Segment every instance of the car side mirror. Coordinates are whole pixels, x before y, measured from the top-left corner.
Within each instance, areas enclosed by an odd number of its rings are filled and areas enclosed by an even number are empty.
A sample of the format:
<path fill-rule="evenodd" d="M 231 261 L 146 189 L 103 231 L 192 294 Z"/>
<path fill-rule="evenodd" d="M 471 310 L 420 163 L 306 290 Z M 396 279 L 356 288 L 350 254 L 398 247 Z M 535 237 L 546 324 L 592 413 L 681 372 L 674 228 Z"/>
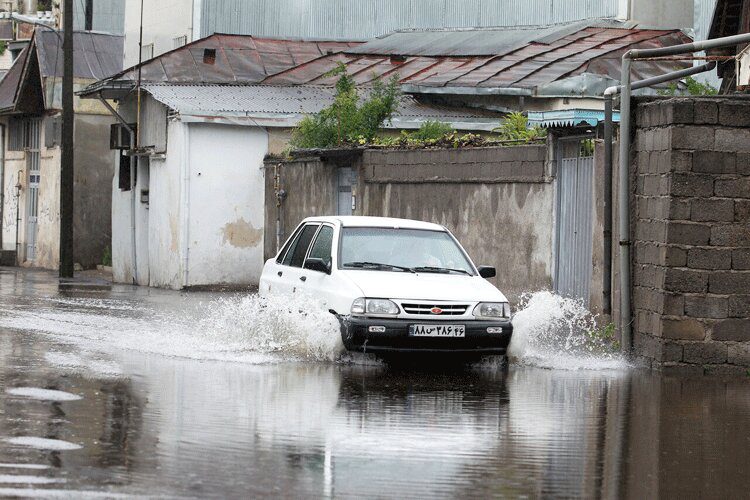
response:
<path fill-rule="evenodd" d="M 479 275 L 483 278 L 492 278 L 496 276 L 496 271 L 495 267 L 491 266 L 480 266 L 478 267 Z"/>
<path fill-rule="evenodd" d="M 315 271 L 322 272 L 326 274 L 331 274 L 331 267 L 330 262 L 326 262 L 320 258 L 308 258 L 304 264 L 304 268 Z"/>

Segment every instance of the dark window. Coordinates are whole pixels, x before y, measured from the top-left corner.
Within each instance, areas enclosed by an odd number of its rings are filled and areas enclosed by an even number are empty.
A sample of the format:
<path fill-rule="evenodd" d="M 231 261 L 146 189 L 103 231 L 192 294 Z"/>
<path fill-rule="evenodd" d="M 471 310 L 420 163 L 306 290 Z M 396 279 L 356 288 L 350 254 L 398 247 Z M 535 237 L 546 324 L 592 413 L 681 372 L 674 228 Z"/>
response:
<path fill-rule="evenodd" d="M 126 155 L 121 152 L 120 156 L 118 178 L 118 186 L 120 190 L 127 191 L 131 190 L 131 163 L 132 157 Z"/>
<path fill-rule="evenodd" d="M 322 226 L 311 248 L 310 254 L 308 258 L 321 258 L 325 263 L 330 263 L 331 259 L 333 236 L 333 228 L 329 226 Z"/>
<path fill-rule="evenodd" d="M 284 258 L 283 265 L 286 265 L 294 267 L 301 267 L 308 248 L 318 228 L 318 224 L 308 224 L 303 229 L 293 243 Z"/>
<path fill-rule="evenodd" d="M 204 49 L 203 62 L 203 63 L 211 65 L 215 64 L 216 56 L 216 49 L 212 49 L 206 48 L 208 49 Z"/>
<path fill-rule="evenodd" d="M 61 115 L 50 116 L 45 119 L 45 135 L 44 140 L 46 148 L 51 148 L 61 144 Z"/>

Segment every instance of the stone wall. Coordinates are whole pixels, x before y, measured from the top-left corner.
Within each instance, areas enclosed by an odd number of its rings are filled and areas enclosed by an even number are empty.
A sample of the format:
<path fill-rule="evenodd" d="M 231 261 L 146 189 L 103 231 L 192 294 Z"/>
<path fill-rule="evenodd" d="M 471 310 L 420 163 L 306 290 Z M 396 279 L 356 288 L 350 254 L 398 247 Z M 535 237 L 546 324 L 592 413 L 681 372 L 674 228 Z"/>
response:
<path fill-rule="evenodd" d="M 745 373 L 750 365 L 750 100 L 735 98 L 676 98 L 640 103 L 637 107 L 637 130 L 634 145 L 634 183 L 633 270 L 634 347 L 636 353 L 656 368 L 694 372 Z"/>

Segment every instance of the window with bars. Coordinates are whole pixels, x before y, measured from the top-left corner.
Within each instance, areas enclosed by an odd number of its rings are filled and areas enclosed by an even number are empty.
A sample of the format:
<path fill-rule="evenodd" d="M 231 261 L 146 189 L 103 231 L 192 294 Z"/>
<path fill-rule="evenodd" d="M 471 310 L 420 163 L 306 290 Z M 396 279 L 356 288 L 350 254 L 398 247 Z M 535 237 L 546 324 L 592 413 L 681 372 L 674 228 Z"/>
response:
<path fill-rule="evenodd" d="M 8 151 L 23 151 L 29 144 L 29 120 L 25 118 L 11 117 L 9 121 L 8 134 Z"/>
<path fill-rule="evenodd" d="M 142 45 L 141 50 L 141 57 L 142 61 L 144 61 L 152 59 L 154 55 L 154 45 L 155 44 L 151 43 L 150 44 L 146 44 Z"/>

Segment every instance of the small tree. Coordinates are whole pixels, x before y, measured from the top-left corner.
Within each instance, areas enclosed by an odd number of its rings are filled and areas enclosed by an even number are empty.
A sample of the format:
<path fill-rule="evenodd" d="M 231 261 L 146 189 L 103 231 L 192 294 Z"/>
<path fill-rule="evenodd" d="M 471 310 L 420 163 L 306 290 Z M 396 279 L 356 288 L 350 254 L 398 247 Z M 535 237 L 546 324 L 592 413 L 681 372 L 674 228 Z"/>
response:
<path fill-rule="evenodd" d="M 375 79 L 366 97 L 361 104 L 354 79 L 346 73 L 346 66 L 339 62 L 338 67 L 329 74 L 340 75 L 335 87 L 334 103 L 315 114 L 306 116 L 293 132 L 292 145 L 298 148 L 325 148 L 348 143 L 371 142 L 382 125 L 390 120 L 397 110 L 400 93 L 397 74 L 384 83 L 379 79 Z"/>

